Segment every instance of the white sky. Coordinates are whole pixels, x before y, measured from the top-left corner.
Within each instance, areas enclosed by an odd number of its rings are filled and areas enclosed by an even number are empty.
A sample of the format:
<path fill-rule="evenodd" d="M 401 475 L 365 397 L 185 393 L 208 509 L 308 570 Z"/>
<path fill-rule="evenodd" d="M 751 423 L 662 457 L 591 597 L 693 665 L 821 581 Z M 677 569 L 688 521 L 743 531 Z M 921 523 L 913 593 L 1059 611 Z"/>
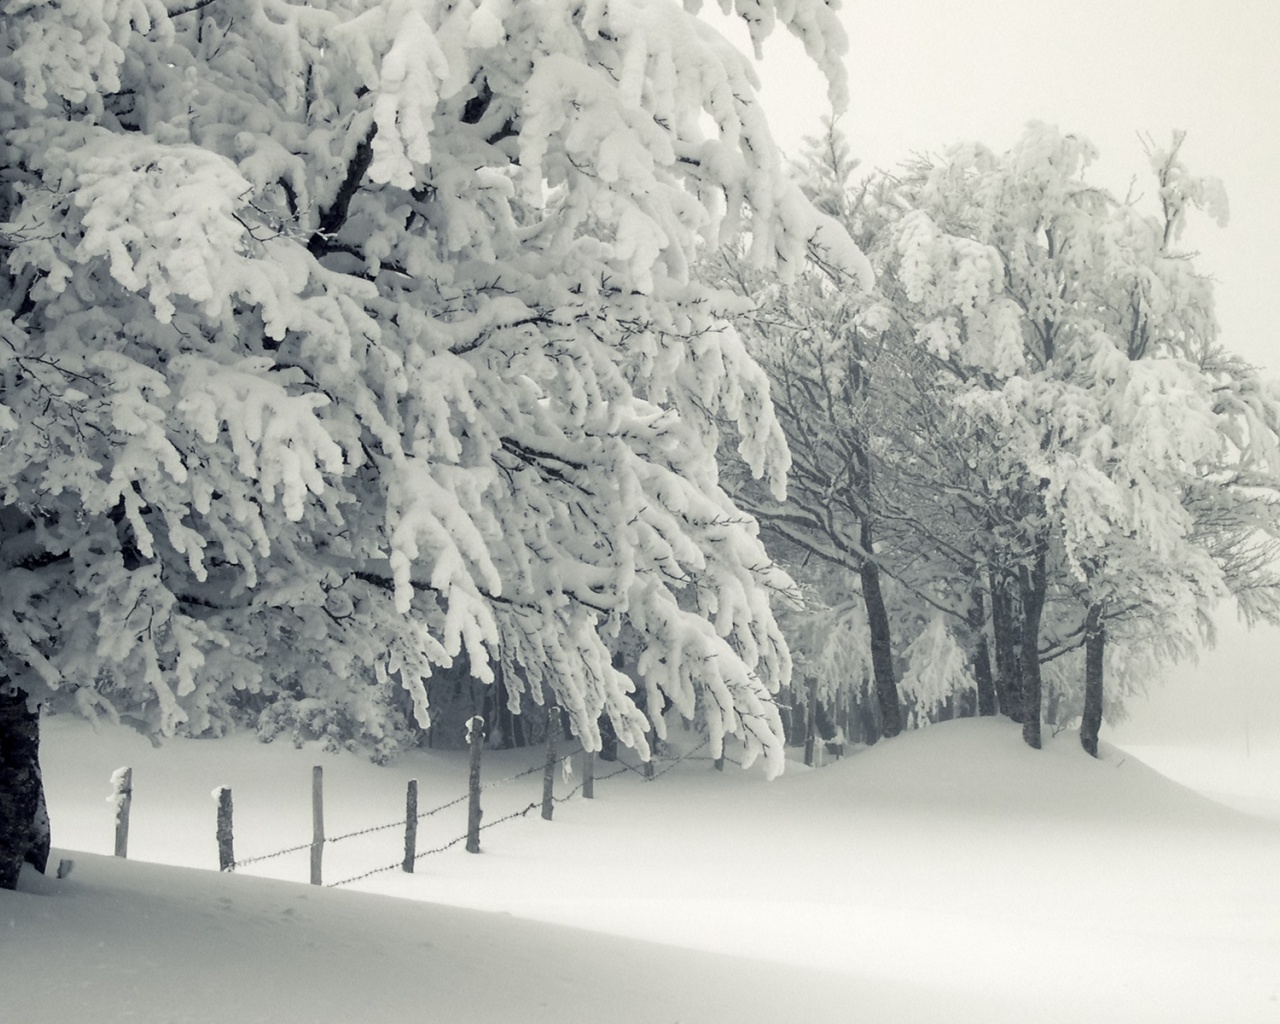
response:
<path fill-rule="evenodd" d="M 1260 297 L 1269 294 L 1280 274 L 1280 200 L 1276 172 L 1280 162 L 1280 3 L 1270 0 L 914 0 L 846 0 L 842 18 L 849 36 L 850 108 L 841 122 L 863 164 L 890 168 L 916 152 L 936 152 L 953 142 L 974 140 L 1002 149 L 1012 143 L 1028 119 L 1043 120 L 1090 139 L 1101 152 L 1096 180 L 1122 193 L 1134 177 L 1145 188 L 1147 168 L 1139 132 L 1166 143 L 1173 128 L 1189 131 L 1183 153 L 1193 173 L 1216 175 L 1225 182 L 1232 209 L 1231 225 L 1223 231 L 1206 218 L 1194 219 L 1183 241 L 1203 254 L 1199 264 L 1218 278 L 1219 315 L 1229 346 L 1269 369 L 1280 371 L 1280 363 Z M 798 45 L 778 34 L 766 44 L 763 97 L 777 138 L 788 153 L 798 152 L 803 136 L 817 133 L 827 109 L 825 83 Z"/>
<path fill-rule="evenodd" d="M 1201 253 L 1197 266 L 1214 275 L 1224 343 L 1273 375 L 1280 375 L 1280 358 L 1270 308 L 1280 275 L 1280 0 L 845 0 L 851 104 L 841 123 L 863 164 L 891 168 L 914 153 L 936 152 L 955 141 L 979 141 L 1000 149 L 1012 143 L 1027 120 L 1038 119 L 1088 138 L 1101 152 L 1094 180 L 1123 194 L 1135 175 L 1141 191 L 1149 180 L 1139 132 L 1165 143 L 1175 128 L 1189 132 L 1182 154 L 1192 172 L 1222 178 L 1231 204 L 1231 224 L 1223 230 L 1203 215 L 1192 219 L 1182 244 Z M 1254 735 L 1268 731 L 1280 740 L 1280 629 L 1249 633 L 1225 620 L 1219 646 L 1197 665 L 1175 668 L 1148 706 L 1136 708 L 1131 730 L 1145 740 L 1189 740 L 1201 731 L 1224 740 L 1237 741 L 1250 721 Z M 827 111 L 825 83 L 797 44 L 778 35 L 765 46 L 763 98 L 777 139 L 789 155 L 798 152 L 803 136 L 816 134 Z M 742 46 L 745 34 L 729 33 Z"/>

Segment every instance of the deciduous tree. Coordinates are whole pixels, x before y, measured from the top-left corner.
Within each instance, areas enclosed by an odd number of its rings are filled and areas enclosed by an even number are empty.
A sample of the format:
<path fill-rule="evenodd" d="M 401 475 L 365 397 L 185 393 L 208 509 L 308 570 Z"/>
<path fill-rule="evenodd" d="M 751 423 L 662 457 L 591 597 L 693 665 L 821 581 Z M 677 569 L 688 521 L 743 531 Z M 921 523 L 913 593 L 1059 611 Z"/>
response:
<path fill-rule="evenodd" d="M 771 693 L 791 671 L 769 596 L 790 583 L 770 563 L 751 522 L 720 489 L 715 458 L 718 417 L 735 422 L 749 469 L 781 492 L 788 459 L 763 376 L 688 269 L 697 243 L 717 245 L 746 231 L 756 260 L 795 268 L 812 248 L 864 278 L 868 267 L 843 232 L 789 184 L 755 98 L 753 66 L 695 16 L 696 3 L 379 0 L 210 0 L 166 8 L 160 0 L 40 0 L 9 5 L 0 27 L 0 497 L 0 656 L 7 699 L 129 719 L 152 733 L 219 731 L 239 693 L 312 702 L 342 715 L 385 753 L 405 732 L 395 694 L 407 692 L 420 725 L 428 718 L 424 679 L 464 653 L 475 676 L 491 681 L 497 663 L 510 696 L 552 694 L 589 748 L 599 745 L 599 716 L 641 752 L 649 723 L 632 700 L 633 680 L 611 666 L 612 640 L 624 626 L 640 638 L 637 669 L 654 707 L 704 704 L 714 748 L 731 732 L 780 771 L 782 735 Z M 825 2 L 726 1 L 761 39 L 778 23 L 796 34 L 828 72 L 840 100 L 843 31 Z M 2 883 L 11 885 L 24 848 L 8 834 Z"/>

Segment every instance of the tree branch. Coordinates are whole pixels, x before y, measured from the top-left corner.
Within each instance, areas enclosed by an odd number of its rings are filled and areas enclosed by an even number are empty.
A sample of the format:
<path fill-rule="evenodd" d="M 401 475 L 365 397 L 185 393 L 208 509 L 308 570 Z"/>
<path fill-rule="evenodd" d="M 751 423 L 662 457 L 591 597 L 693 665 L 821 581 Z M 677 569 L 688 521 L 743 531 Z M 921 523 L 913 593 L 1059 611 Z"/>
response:
<path fill-rule="evenodd" d="M 310 253 L 318 257 L 329 251 L 329 237 L 338 232 L 347 220 L 350 205 L 373 159 L 372 143 L 377 131 L 377 124 L 371 124 L 365 137 L 357 146 L 347 169 L 346 175 L 331 206 L 321 213 L 317 232 L 307 242 Z"/>
<path fill-rule="evenodd" d="M 170 10 L 168 13 L 170 18 L 176 17 L 197 11 L 212 5 L 217 0 L 197 0 L 199 1 L 186 7 L 175 10 Z"/>

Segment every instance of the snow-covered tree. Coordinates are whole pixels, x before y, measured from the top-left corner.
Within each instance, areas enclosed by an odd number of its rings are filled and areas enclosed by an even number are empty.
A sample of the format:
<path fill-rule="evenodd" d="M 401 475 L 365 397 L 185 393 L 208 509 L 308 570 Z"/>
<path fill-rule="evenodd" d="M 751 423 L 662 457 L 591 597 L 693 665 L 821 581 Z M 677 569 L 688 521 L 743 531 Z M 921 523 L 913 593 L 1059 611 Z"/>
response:
<path fill-rule="evenodd" d="M 818 623 L 860 586 L 859 571 L 870 561 L 893 583 L 904 606 L 893 627 L 897 668 L 941 656 L 943 635 L 969 648 L 972 683 L 958 671 L 908 669 L 913 690 L 941 674 L 958 686 L 976 686 L 980 711 L 1001 710 L 1023 724 L 1028 742 L 1038 746 L 1044 696 L 1040 664 L 1054 664 L 1054 707 L 1082 718 L 1082 741 L 1094 750 L 1103 703 L 1103 666 L 1144 657 L 1185 657 L 1205 635 L 1210 607 L 1231 592 L 1251 617 L 1275 616 L 1280 595 L 1274 563 L 1280 481 L 1278 395 L 1252 369 L 1220 348 L 1211 285 L 1177 244 L 1188 212 L 1198 208 L 1223 221 L 1226 209 L 1220 184 L 1190 175 L 1179 158 L 1181 139 L 1165 150 L 1150 146 L 1155 196 L 1116 198 L 1088 180 L 1092 147 L 1045 125 L 1031 125 L 1009 153 L 971 144 L 859 182 L 838 133 L 830 132 L 805 169 L 806 187 L 821 208 L 842 220 L 876 267 L 875 291 L 833 286 L 831 270 L 816 264 L 797 284 L 768 288 L 740 270 L 739 291 L 756 299 L 745 336 L 773 381 L 776 408 L 793 453 L 792 479 L 785 502 L 770 498 L 753 480 L 733 480 L 784 565 L 794 549 L 844 571 L 844 584 L 825 581 L 832 600 L 809 610 Z M 828 644 L 856 633 L 817 629 L 818 648 L 806 649 L 810 631 L 796 629 L 798 659 L 836 664 Z M 1071 687 L 1058 685 L 1067 664 L 1085 675 Z M 1134 649 L 1113 659 L 1108 645 Z M 868 661 L 866 641 L 852 661 Z M 938 633 L 944 615 L 952 633 Z"/>
<path fill-rule="evenodd" d="M 1033 124 L 1008 154 L 965 145 L 912 172 L 913 209 L 899 223 L 895 274 L 912 306 L 916 338 L 951 372 L 954 400 L 974 429 L 993 441 L 980 473 L 994 598 L 1017 622 L 1024 734 L 1038 746 L 1041 699 L 1039 661 L 1071 637 L 1086 646 L 1086 670 L 1096 677 L 1085 702 L 1100 710 L 1104 638 L 1118 638 L 1123 620 L 1158 619 L 1171 651 L 1195 641 L 1207 609 L 1240 578 L 1198 528 L 1197 494 L 1214 494 L 1220 506 L 1235 508 L 1236 542 L 1251 530 L 1277 531 L 1274 498 L 1280 488 L 1275 396 L 1248 367 L 1220 359 L 1210 280 L 1196 272 L 1191 256 L 1175 248 L 1188 210 L 1197 206 L 1224 223 L 1227 209 L 1220 184 L 1191 176 L 1179 159 L 1180 136 L 1170 149 L 1151 153 L 1160 210 L 1148 213 L 1138 199 L 1118 200 L 1089 182 L 1085 173 L 1094 153 L 1088 142 Z M 1255 493 L 1237 483 L 1248 478 Z"/>
<path fill-rule="evenodd" d="M 905 649 L 903 656 L 907 666 L 901 679 L 901 688 L 910 706 L 910 712 L 915 725 L 923 726 L 957 694 L 972 687 L 967 654 L 956 640 L 942 615 L 934 615 L 925 627 Z"/>
<path fill-rule="evenodd" d="M 889 313 L 880 299 L 837 267 L 815 258 L 795 282 L 778 282 L 752 270 L 745 254 L 722 250 L 713 263 L 722 280 L 751 304 L 742 321 L 747 347 L 770 377 L 774 405 L 791 453 L 791 466 L 785 499 L 743 473 L 725 474 L 736 500 L 759 520 L 770 539 L 770 549 L 807 587 L 808 610 L 793 619 L 793 628 L 817 641 L 817 647 L 805 642 L 806 672 L 821 680 L 826 697 L 842 686 L 857 694 L 864 686 L 860 674 L 839 680 L 830 677 L 828 666 L 845 663 L 866 664 L 881 733 L 893 737 L 902 727 L 890 610 L 879 552 L 885 491 L 880 475 L 886 459 L 893 463 L 901 452 L 891 439 L 895 426 L 885 420 L 900 407 L 884 401 L 886 390 L 910 375 L 909 348 L 886 330 Z M 817 207 L 853 231 L 856 217 L 852 178 L 857 166 L 843 137 L 830 124 L 822 140 L 811 140 L 800 178 Z M 825 622 L 845 620 L 850 591 L 860 598 L 860 629 L 828 631 Z M 829 648 L 833 634 L 859 647 L 837 658 Z M 863 229 L 868 241 L 875 242 L 875 231 Z"/>
<path fill-rule="evenodd" d="M 790 586 L 717 480 L 717 421 L 734 422 L 749 469 L 781 494 L 788 460 L 763 376 L 689 269 L 696 248 L 746 236 L 754 259 L 790 271 L 812 250 L 866 280 L 868 265 L 846 235 L 790 185 L 755 99 L 754 67 L 685 6 L 659 0 L 319 0 L 209 0 L 167 7 L 159 0 L 9 0 L 0 28 L 0 532 L 0 647 L 5 733 L 33 730 L 38 703 L 128 719 L 155 733 L 219 731 L 239 693 L 335 707 L 386 750 L 398 741 L 397 692 L 427 721 L 425 678 L 464 654 L 477 678 L 501 676 L 511 698 L 554 696 L 590 748 L 605 714 L 621 739 L 644 752 L 648 726 L 610 652 L 623 627 L 639 638 L 638 673 L 654 707 L 703 705 L 715 749 L 730 731 L 780 771 L 782 733 L 770 692 L 788 679 L 791 661 L 769 605 L 772 591 Z M 799 36 L 843 98 L 841 26 L 825 1 L 722 0 L 749 22 L 756 45 L 778 24 Z M 11 885 L 22 850 L 8 830 L 2 883 Z"/>

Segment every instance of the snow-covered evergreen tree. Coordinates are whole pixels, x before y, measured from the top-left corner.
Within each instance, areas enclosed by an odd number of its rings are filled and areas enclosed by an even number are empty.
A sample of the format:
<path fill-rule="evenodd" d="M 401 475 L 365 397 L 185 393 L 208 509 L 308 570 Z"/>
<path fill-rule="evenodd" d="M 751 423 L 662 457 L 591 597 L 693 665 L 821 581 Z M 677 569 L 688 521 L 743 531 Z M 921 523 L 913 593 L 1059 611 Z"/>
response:
<path fill-rule="evenodd" d="M 844 233 L 790 185 L 756 102 L 754 67 L 685 6 L 661 0 L 318 0 L 204 0 L 168 8 L 157 0 L 10 0 L 0 23 L 0 493 L 0 651 L 7 688 L 21 699 L 129 717 L 158 733 L 218 730 L 237 691 L 339 707 L 376 744 L 396 744 L 395 693 L 407 691 L 421 724 L 427 715 L 424 679 L 462 654 L 483 680 L 499 665 L 513 702 L 525 688 L 570 710 L 583 743 L 595 747 L 602 713 L 625 741 L 643 751 L 646 723 L 609 654 L 623 625 L 641 638 L 640 677 L 687 713 L 702 694 L 714 747 L 731 731 L 780 771 L 781 731 L 770 691 L 789 677 L 789 655 L 770 608 L 770 592 L 788 585 L 717 481 L 717 418 L 735 422 L 750 470 L 782 492 L 787 458 L 763 376 L 688 269 L 696 247 L 746 234 L 755 260 L 794 269 L 813 248 L 864 277 L 868 266 Z M 778 24 L 798 35 L 843 95 L 841 25 L 823 1 L 722 0 L 761 39 Z"/>

